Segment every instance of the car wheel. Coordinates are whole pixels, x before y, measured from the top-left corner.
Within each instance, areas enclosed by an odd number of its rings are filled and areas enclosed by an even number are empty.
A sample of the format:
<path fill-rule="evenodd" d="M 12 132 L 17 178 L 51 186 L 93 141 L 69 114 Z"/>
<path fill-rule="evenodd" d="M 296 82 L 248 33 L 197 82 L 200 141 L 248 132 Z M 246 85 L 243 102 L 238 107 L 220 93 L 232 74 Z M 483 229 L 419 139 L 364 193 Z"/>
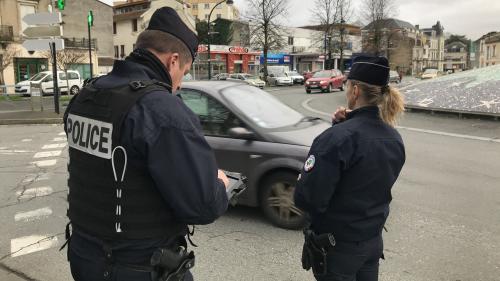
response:
<path fill-rule="evenodd" d="M 309 94 L 311 93 L 311 90 L 306 90 L 306 93 Z"/>
<path fill-rule="evenodd" d="M 297 173 L 287 172 L 277 172 L 267 177 L 260 188 L 260 206 L 266 217 L 275 225 L 282 228 L 291 229 L 299 229 L 303 227 L 305 223 L 305 218 L 303 212 L 295 206 L 293 199 L 297 178 Z"/>
<path fill-rule="evenodd" d="M 327 90 L 326 91 L 327 93 L 331 93 L 332 92 L 332 88 L 331 84 L 329 84 Z"/>
<path fill-rule="evenodd" d="M 71 95 L 75 95 L 79 93 L 79 87 L 75 85 L 76 86 L 72 86 L 70 89 L 70 93 Z"/>
<path fill-rule="evenodd" d="M 344 81 L 341 85 L 340 89 L 339 87 L 340 91 L 344 91 L 345 87 L 345 83 Z"/>

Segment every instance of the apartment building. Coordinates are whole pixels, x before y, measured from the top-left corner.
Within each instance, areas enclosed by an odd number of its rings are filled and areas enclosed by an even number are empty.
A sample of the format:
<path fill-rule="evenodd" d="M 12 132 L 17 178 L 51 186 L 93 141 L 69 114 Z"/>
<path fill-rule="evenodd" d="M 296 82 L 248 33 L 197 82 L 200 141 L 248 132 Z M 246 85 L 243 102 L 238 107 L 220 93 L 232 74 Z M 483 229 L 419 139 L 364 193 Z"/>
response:
<path fill-rule="evenodd" d="M 190 5 L 189 9 L 191 13 L 196 20 L 203 21 L 203 20 L 208 21 L 208 17 L 211 11 L 213 11 L 210 19 L 211 21 L 220 18 L 231 20 L 239 20 L 239 10 L 233 5 L 229 5 L 224 2 L 219 5 L 215 7 L 217 3 L 221 2 L 221 0 L 187 0 L 186 2 Z"/>

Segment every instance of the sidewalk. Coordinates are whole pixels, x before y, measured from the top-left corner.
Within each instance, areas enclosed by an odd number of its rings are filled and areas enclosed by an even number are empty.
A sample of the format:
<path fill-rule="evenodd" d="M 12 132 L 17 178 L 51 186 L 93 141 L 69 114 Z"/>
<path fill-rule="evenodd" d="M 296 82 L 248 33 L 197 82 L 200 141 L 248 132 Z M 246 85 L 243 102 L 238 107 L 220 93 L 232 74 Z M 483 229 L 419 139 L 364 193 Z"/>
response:
<path fill-rule="evenodd" d="M 65 108 L 61 108 L 59 115 L 55 113 L 53 109 L 49 109 L 43 112 L 37 111 L 0 111 L 0 125 L 5 125 L 28 124 L 61 124 L 63 115 Z"/>

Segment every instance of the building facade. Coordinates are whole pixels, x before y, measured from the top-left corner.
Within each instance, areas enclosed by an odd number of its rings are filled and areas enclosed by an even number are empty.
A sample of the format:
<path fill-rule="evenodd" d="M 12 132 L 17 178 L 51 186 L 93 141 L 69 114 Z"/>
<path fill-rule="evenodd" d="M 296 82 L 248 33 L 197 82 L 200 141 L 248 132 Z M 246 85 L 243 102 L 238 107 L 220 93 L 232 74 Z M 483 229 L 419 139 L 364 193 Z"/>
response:
<path fill-rule="evenodd" d="M 113 19 L 112 28 L 114 51 L 112 56 L 116 59 L 123 59 L 127 56 L 134 50 L 138 35 L 147 28 L 150 19 L 154 12 L 161 7 L 168 6 L 174 8 L 189 28 L 196 32 L 195 23 L 194 19 L 191 15 L 185 2 L 178 0 L 127 0 L 129 1 L 115 3 L 113 10 Z"/>
<path fill-rule="evenodd" d="M 215 6 L 221 0 L 185 0 L 189 5 L 189 10 L 195 19 L 197 20 L 204 21 L 202 20 L 208 21 L 209 14 Z M 233 5 L 228 5 L 224 2 L 217 6 L 213 11 L 210 20 L 214 20 L 218 18 L 221 18 L 229 20 L 239 20 L 239 12 L 237 8 Z"/>
<path fill-rule="evenodd" d="M 450 42 L 445 46 L 444 59 L 444 71 L 449 71 L 456 72 L 463 71 L 469 69 L 469 55 L 468 48 L 467 44 L 461 41 L 453 41 L 455 42 Z"/>
<path fill-rule="evenodd" d="M 493 34 L 484 39 L 483 50 L 484 54 L 484 58 L 483 67 L 486 66 L 499 65 L 500 63 L 500 32 Z"/>
<path fill-rule="evenodd" d="M 428 40 L 429 50 L 429 57 L 428 61 L 427 68 L 434 68 L 440 71 L 444 71 L 444 47 L 445 39 L 444 28 L 439 21 L 435 25 L 429 28 L 422 29 L 423 33 L 427 36 Z"/>

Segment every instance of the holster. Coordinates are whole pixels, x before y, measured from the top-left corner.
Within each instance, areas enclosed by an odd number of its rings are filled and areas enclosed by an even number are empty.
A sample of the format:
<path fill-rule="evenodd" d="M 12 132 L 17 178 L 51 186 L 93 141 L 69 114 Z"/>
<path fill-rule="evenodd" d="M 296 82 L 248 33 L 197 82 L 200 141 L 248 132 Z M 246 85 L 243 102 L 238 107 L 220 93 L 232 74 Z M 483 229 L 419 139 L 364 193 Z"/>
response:
<path fill-rule="evenodd" d="M 151 259 L 151 265 L 158 270 L 156 270 L 158 276 L 156 280 L 161 281 L 180 281 L 184 280 L 184 277 L 188 270 L 194 267 L 195 263 L 195 256 L 193 251 L 188 252 L 185 248 L 181 246 L 175 250 L 164 248 L 160 248 L 155 251 Z"/>
<path fill-rule="evenodd" d="M 320 234 L 319 235 L 315 234 L 313 230 L 309 229 L 304 229 L 304 236 L 305 240 L 303 248 L 302 257 L 302 266 L 306 271 L 312 268 L 314 275 L 319 276 L 326 275 L 328 266 L 327 261 L 327 256 L 328 250 L 335 246 L 335 240 L 333 234 L 330 233 Z"/>

